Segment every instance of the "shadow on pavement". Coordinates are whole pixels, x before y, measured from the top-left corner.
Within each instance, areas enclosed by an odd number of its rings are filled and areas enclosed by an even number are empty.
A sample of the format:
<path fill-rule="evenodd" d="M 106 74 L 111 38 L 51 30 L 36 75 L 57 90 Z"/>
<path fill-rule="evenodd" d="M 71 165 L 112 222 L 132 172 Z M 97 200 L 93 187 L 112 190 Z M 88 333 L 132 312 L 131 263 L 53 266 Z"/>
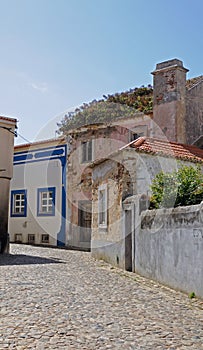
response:
<path fill-rule="evenodd" d="M 0 266 L 11 265 L 20 265 L 39 264 L 46 264 L 67 263 L 57 258 L 49 258 L 34 256 L 19 254 L 4 254 L 0 255 Z"/>

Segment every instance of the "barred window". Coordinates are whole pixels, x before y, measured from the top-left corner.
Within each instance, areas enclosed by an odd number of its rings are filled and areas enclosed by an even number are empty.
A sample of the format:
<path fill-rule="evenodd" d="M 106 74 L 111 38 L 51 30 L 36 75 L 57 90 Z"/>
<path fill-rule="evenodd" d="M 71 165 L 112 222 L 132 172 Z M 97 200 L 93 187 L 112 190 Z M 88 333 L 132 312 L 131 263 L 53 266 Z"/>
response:
<path fill-rule="evenodd" d="M 12 191 L 11 192 L 11 216 L 14 217 L 25 217 L 27 213 L 27 203 L 26 194 L 26 190 L 14 190 Z"/>
<path fill-rule="evenodd" d="M 38 189 L 38 202 L 37 215 L 40 216 L 54 216 L 55 214 L 55 187 L 50 187 L 52 188 L 42 188 Z"/>

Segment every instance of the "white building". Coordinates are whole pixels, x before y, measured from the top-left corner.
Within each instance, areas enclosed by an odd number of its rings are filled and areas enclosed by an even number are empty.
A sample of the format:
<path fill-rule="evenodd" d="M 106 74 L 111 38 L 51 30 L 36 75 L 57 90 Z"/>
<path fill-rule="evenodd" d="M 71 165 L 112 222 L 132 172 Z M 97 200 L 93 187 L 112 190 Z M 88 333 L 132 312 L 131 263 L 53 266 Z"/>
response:
<path fill-rule="evenodd" d="M 10 242 L 17 242 L 37 244 L 42 244 L 56 246 L 61 246 L 65 245 L 66 229 L 66 179 L 67 145 L 65 139 L 59 138 L 60 139 L 49 140 L 16 146 L 14 150 L 14 161 L 13 165 L 14 175 L 11 184 L 10 213 L 9 226 Z"/>

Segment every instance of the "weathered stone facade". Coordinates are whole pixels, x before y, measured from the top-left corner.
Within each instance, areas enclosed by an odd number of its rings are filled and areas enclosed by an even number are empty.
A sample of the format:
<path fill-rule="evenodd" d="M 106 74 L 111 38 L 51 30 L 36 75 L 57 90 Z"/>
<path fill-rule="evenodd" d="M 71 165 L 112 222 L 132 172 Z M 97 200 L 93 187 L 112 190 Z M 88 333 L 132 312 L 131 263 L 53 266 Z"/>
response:
<path fill-rule="evenodd" d="M 141 130 L 146 136 L 151 134 L 151 116 L 147 116 L 142 113 L 136 113 L 134 118 L 125 119 L 120 119 L 112 123 L 106 124 L 100 124 L 85 126 L 70 132 L 68 137 L 68 141 L 70 145 L 70 152 L 68 156 L 67 185 L 67 217 L 68 221 L 67 230 L 67 239 L 66 244 L 71 247 L 82 249 L 90 249 L 91 245 L 91 226 L 92 204 L 92 171 L 89 167 L 90 164 L 95 161 L 106 157 L 129 143 L 134 132 L 139 133 Z M 83 148 L 85 143 L 91 142 L 91 154 L 89 159 L 83 159 Z M 116 179 L 119 183 L 119 174 Z"/>
<path fill-rule="evenodd" d="M 186 142 L 187 144 L 191 144 L 198 140 L 202 135 L 203 137 L 203 78 L 202 76 L 202 81 L 200 81 L 189 89 L 186 90 L 186 113 L 185 117 L 186 129 Z M 200 145 L 203 149 L 203 144 Z"/>
<path fill-rule="evenodd" d="M 188 144 L 193 144 L 203 133 L 203 76 L 186 81 L 186 74 L 189 70 L 183 67 L 183 62 L 177 59 L 173 59 L 168 61 L 160 63 L 156 65 L 156 70 L 152 73 L 154 77 L 153 86 L 154 90 L 153 91 L 153 136 L 166 137 L 169 141 L 173 141 Z"/>
<path fill-rule="evenodd" d="M 133 187 L 136 185 L 131 176 L 129 170 L 134 168 L 136 165 L 136 158 L 131 159 L 131 166 L 127 165 L 128 160 L 128 156 L 125 157 L 126 163 L 122 162 L 123 151 L 122 153 L 112 158 L 114 160 L 107 160 L 98 165 L 93 168 L 92 180 L 93 184 L 92 193 L 93 194 L 92 201 L 92 236 L 91 245 L 92 255 L 100 259 L 108 261 L 114 265 L 125 268 L 125 245 L 122 236 L 122 203 L 123 199 L 133 194 Z M 98 223 L 99 207 L 98 190 L 101 184 L 107 188 L 107 225 L 105 228 L 99 227 Z"/>
<path fill-rule="evenodd" d="M 173 156 L 168 156 L 166 151 L 165 156 L 148 150 L 144 151 L 144 147 L 140 145 L 137 149 L 133 149 L 132 146 L 127 147 L 112 155 L 111 159 L 101 160 L 92 165 L 92 184 L 93 191 L 92 204 L 93 208 L 92 215 L 92 238 L 91 242 L 92 253 L 95 258 L 102 259 L 109 262 L 113 265 L 129 270 L 133 270 L 134 263 L 132 254 L 133 250 L 132 223 L 136 214 L 137 216 L 137 223 L 141 211 L 147 207 L 150 194 L 150 186 L 155 175 L 161 171 L 165 172 L 169 172 L 177 169 L 181 164 L 194 166 L 198 159 L 201 165 L 203 161 L 199 157 L 189 160 L 189 156 L 184 158 L 184 153 L 181 160 Z M 105 229 L 99 226 L 99 191 L 102 186 L 106 186 L 107 194 L 106 200 L 107 222 Z M 129 202 L 132 195 L 135 196 L 137 201 L 133 210 Z M 171 144 L 174 150 L 178 145 Z M 166 143 L 163 140 L 163 151 Z M 203 151 L 200 151 L 202 155 L 203 160 Z M 191 146 L 192 151 L 195 148 Z M 137 139 L 138 145 L 140 140 Z"/>

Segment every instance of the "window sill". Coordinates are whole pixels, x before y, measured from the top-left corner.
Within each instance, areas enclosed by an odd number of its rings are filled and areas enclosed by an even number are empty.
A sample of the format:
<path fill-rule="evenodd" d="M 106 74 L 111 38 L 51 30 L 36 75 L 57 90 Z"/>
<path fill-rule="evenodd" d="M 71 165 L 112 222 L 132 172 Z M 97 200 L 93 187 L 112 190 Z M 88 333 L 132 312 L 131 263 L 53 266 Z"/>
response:
<path fill-rule="evenodd" d="M 108 226 L 104 225 L 99 225 L 98 227 L 100 232 L 102 232 L 106 233 L 108 230 Z"/>
<path fill-rule="evenodd" d="M 49 216 L 47 217 L 51 216 L 55 216 L 55 213 L 37 213 L 37 216 L 40 217 L 46 217 Z"/>
<path fill-rule="evenodd" d="M 10 217 L 16 217 L 14 218 L 19 217 L 26 217 L 27 215 L 23 213 L 18 214 L 12 213 L 11 213 Z"/>

